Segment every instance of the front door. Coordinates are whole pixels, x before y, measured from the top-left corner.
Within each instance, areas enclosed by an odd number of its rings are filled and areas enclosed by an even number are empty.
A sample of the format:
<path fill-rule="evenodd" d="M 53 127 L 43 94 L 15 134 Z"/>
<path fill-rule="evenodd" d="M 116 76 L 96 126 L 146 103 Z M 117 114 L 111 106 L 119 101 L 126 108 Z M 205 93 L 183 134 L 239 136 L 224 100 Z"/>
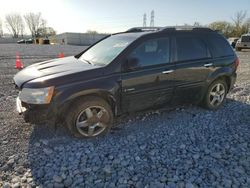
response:
<path fill-rule="evenodd" d="M 122 104 L 122 108 L 124 112 L 129 111 L 136 111 L 148 108 L 157 105 L 165 103 L 171 100 L 173 92 L 173 88 L 174 72 L 175 66 L 170 63 L 170 38 L 162 38 L 150 39 L 141 43 L 129 54 L 128 59 L 132 58 L 137 60 L 137 66 L 132 70 L 128 70 L 122 73 L 121 79 L 122 89 L 121 99 Z"/>

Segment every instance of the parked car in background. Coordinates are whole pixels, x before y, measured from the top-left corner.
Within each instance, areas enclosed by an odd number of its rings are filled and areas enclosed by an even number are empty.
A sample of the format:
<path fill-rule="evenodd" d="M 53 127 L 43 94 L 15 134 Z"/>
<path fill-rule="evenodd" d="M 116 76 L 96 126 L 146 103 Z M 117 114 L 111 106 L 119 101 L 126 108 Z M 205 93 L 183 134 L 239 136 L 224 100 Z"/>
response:
<path fill-rule="evenodd" d="M 26 39 L 22 39 L 16 42 L 19 44 L 33 44 L 34 40 L 32 38 L 25 40 Z"/>
<path fill-rule="evenodd" d="M 25 39 L 22 39 L 16 42 L 19 44 L 25 44 L 26 43 Z"/>
<path fill-rule="evenodd" d="M 31 38 L 26 40 L 26 44 L 33 44 L 34 43 L 34 39 Z"/>
<path fill-rule="evenodd" d="M 235 48 L 236 44 L 239 39 L 238 37 L 230 37 L 232 38 L 228 38 L 228 41 L 230 45 L 234 48 Z"/>
<path fill-rule="evenodd" d="M 241 36 L 241 37 L 237 42 L 235 47 L 236 51 L 241 51 L 243 49 L 250 49 L 250 34 L 245 34 Z"/>
<path fill-rule="evenodd" d="M 33 123 L 40 122 L 45 120 L 53 125 L 58 122 L 65 122 L 70 133 L 77 137 L 94 137 L 103 134 L 109 130 L 112 125 L 113 118 L 122 114 L 138 111 L 158 106 L 190 102 L 201 105 L 210 110 L 217 110 L 223 103 L 227 94 L 234 85 L 236 78 L 236 71 L 239 64 L 239 60 L 234 51 L 223 36 L 208 28 L 195 28 L 168 27 L 164 28 L 133 28 L 125 32 L 110 35 L 94 44 L 79 54 L 75 56 L 51 60 L 34 64 L 17 73 L 14 77 L 15 86 L 20 92 L 16 102 L 18 112 L 24 115 L 25 120 Z"/>

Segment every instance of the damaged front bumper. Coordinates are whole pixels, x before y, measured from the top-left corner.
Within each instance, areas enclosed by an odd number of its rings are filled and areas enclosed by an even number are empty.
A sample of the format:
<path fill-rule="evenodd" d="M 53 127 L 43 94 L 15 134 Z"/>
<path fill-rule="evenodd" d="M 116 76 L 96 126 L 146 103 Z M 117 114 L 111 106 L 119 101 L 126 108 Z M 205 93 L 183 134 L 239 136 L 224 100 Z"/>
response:
<path fill-rule="evenodd" d="M 19 98 L 18 96 L 16 99 L 16 109 L 19 114 L 20 115 L 24 113 L 27 109 L 26 108 L 22 106 L 22 103 L 20 99 Z"/>
<path fill-rule="evenodd" d="M 47 105 L 33 105 L 22 102 L 18 96 L 16 99 L 16 109 L 19 114 L 19 115 L 23 115 L 25 122 L 31 123 L 34 124 L 47 124 L 54 127 L 55 126 L 56 118 L 56 114 L 54 114 L 52 109 L 51 106 Z"/>

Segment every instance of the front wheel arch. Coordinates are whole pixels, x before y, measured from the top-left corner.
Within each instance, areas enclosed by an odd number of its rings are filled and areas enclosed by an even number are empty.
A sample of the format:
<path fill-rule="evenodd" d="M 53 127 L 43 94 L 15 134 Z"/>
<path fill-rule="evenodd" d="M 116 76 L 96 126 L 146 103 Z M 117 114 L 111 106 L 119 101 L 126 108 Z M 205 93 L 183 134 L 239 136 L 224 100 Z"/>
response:
<path fill-rule="evenodd" d="M 75 97 L 65 101 L 62 105 L 58 106 L 58 109 L 61 109 L 58 112 L 57 116 L 59 120 L 64 122 L 64 114 L 69 110 L 70 106 L 74 104 L 75 102 L 84 99 L 82 98 L 91 97 L 97 97 L 102 99 L 106 101 L 111 107 L 113 114 L 116 115 L 117 113 L 117 105 L 115 97 L 111 94 L 107 92 L 103 92 L 99 91 L 100 92 L 89 93 L 81 95 Z"/>
<path fill-rule="evenodd" d="M 90 108 L 97 108 L 97 106 L 103 108 L 107 112 L 109 119 L 107 120 L 109 120 L 105 127 L 106 127 L 102 133 L 100 135 L 107 133 L 107 131 L 111 128 L 113 121 L 114 114 L 109 103 L 102 98 L 98 97 L 99 96 L 87 95 L 89 96 L 80 97 L 71 102 L 68 107 L 66 113 L 66 115 L 64 115 L 65 123 L 65 125 L 73 136 L 81 138 L 90 138 L 94 136 L 88 137 L 90 136 L 82 135 L 79 130 L 78 132 L 76 125 L 75 124 L 76 117 L 79 112 L 85 109 L 85 107 Z M 99 119 L 98 123 L 100 124 L 101 121 Z M 88 126 L 93 126 L 91 125 L 90 125 Z M 96 135 L 97 136 L 100 134 Z"/>

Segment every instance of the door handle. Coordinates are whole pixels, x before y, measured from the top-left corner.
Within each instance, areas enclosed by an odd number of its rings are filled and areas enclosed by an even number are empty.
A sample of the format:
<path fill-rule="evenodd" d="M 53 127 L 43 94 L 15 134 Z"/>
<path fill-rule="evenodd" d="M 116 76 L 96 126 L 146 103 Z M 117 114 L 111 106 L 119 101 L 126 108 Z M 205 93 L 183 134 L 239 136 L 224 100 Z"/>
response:
<path fill-rule="evenodd" d="M 203 67 L 209 67 L 213 66 L 213 63 L 208 63 L 203 65 L 205 66 Z"/>
<path fill-rule="evenodd" d="M 128 89 L 124 89 L 124 92 L 135 91 L 135 88 L 126 88 Z"/>
<path fill-rule="evenodd" d="M 174 72 L 174 70 L 169 70 L 161 72 L 164 74 L 168 74 Z"/>

